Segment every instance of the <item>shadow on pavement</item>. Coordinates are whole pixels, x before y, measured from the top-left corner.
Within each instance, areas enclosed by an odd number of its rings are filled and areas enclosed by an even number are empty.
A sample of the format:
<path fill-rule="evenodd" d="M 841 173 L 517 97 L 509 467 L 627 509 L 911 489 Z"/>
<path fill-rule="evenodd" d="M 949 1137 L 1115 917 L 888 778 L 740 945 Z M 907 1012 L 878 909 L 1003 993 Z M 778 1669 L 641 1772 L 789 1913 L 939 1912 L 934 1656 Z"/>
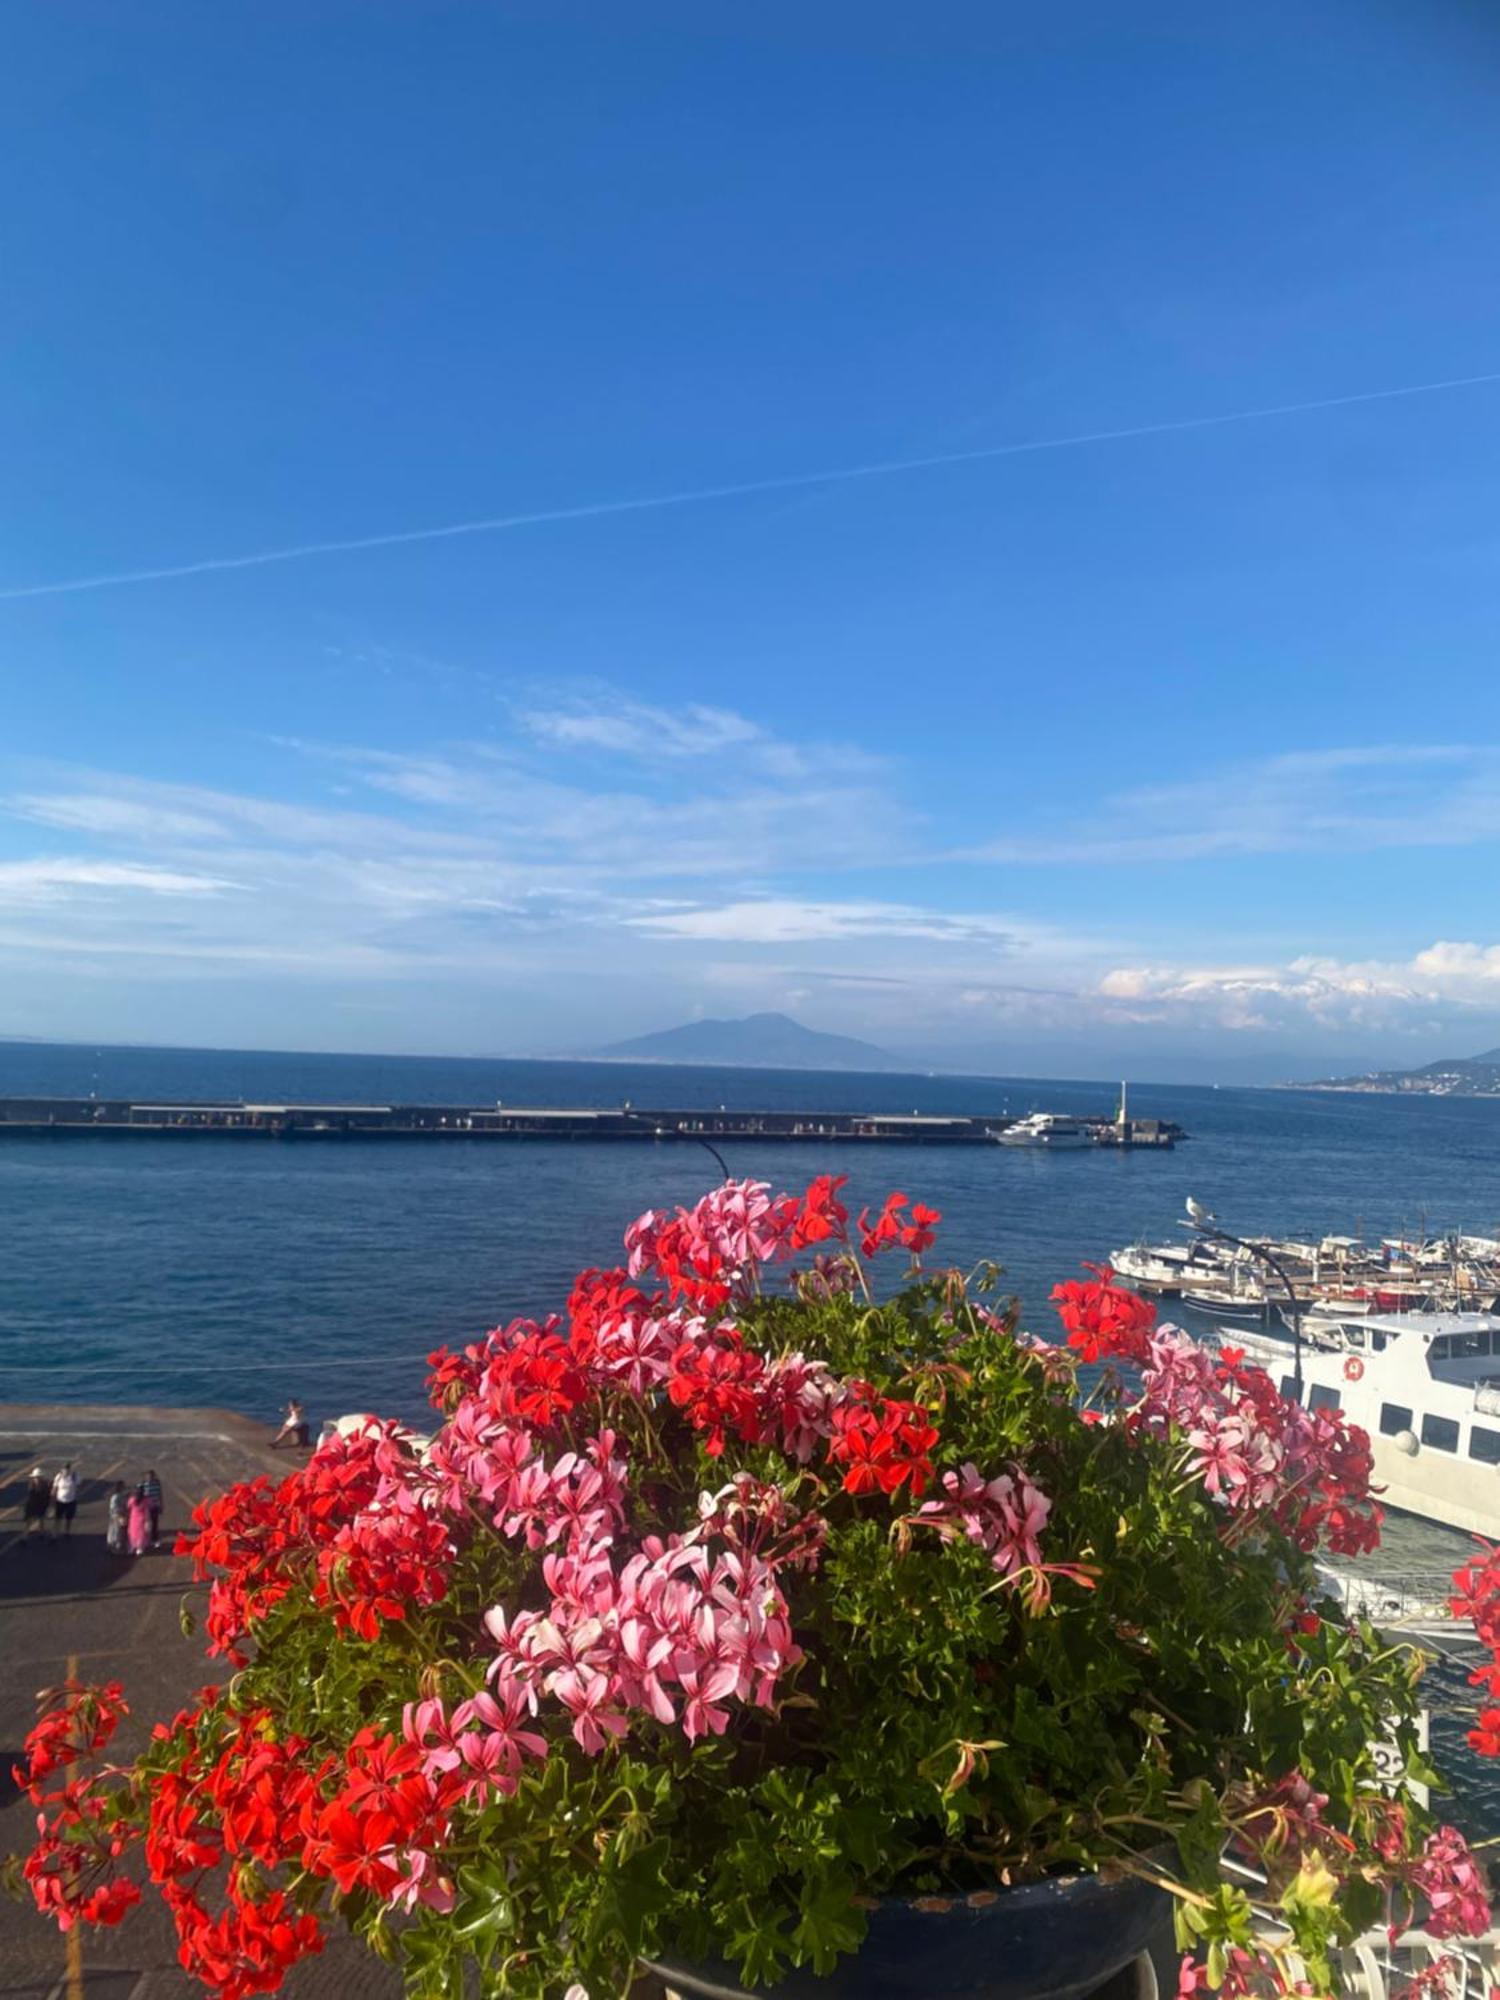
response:
<path fill-rule="evenodd" d="M 139 1582 L 167 1583 L 168 1573 L 151 1574 L 155 1565 L 167 1552 L 165 1541 L 162 1549 L 139 1557 L 112 1553 L 98 1530 L 80 1530 L 75 1523 L 72 1535 L 54 1535 L 52 1521 L 43 1535 L 21 1535 L 0 1553 L 0 1604 L 13 1600 L 63 1595 L 72 1596 L 106 1590 L 127 1575 Z"/>

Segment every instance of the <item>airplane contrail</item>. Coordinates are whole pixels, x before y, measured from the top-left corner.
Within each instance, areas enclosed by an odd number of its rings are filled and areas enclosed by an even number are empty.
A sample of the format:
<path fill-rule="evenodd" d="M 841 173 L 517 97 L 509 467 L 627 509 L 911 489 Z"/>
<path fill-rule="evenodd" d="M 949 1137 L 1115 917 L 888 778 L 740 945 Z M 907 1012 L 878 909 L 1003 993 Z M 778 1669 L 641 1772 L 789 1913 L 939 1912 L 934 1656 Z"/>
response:
<path fill-rule="evenodd" d="M 926 470 L 1238 424 L 1376 402 L 1434 394 L 1500 382 L 1500 371 L 1127 427 L 1068 434 L 973 449 L 893 459 L 567 507 L 508 514 L 443 525 L 311 542 L 237 555 L 0 588 L 0 601 L 72 594 L 310 559 L 316 557 L 502 532 L 507 530 L 671 509 L 702 503 L 867 480 Z"/>

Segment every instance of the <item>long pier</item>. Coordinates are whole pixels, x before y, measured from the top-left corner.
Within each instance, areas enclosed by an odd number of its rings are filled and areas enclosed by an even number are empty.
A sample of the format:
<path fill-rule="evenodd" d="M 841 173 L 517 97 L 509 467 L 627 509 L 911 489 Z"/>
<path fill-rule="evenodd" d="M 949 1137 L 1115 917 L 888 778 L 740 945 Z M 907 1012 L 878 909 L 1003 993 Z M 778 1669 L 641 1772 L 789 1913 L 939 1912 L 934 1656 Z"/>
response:
<path fill-rule="evenodd" d="M 719 1140 L 830 1144 L 989 1145 L 1017 1119 L 998 1113 L 951 1115 L 921 1113 L 673 1109 L 547 1107 L 196 1102 L 179 1103 L 91 1098 L 0 1098 L 0 1138 L 25 1135 L 193 1138 L 205 1136 L 315 1140 L 352 1139 L 644 1141 Z M 1100 1145 L 1167 1149 L 1184 1134 L 1165 1121 L 1103 1117 L 1083 1119 Z"/>

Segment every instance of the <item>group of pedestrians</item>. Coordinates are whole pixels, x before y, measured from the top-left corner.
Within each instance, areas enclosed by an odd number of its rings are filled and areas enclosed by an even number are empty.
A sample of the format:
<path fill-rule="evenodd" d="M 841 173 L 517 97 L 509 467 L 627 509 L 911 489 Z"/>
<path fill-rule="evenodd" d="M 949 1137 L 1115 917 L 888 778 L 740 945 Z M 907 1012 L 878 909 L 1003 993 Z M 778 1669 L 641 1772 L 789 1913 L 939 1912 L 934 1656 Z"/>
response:
<path fill-rule="evenodd" d="M 55 1535 L 70 1535 L 77 1510 L 78 1492 L 78 1477 L 71 1462 L 66 1462 L 50 1479 L 41 1466 L 34 1467 L 30 1475 L 23 1507 L 27 1536 L 44 1535 L 49 1514 L 53 1519 Z"/>
<path fill-rule="evenodd" d="M 106 1544 L 111 1553 L 140 1555 L 159 1546 L 163 1488 L 155 1469 L 149 1469 L 137 1485 L 129 1489 L 123 1481 L 115 1481 L 107 1505 Z M 32 1468 L 23 1507 L 27 1536 L 43 1535 L 50 1514 L 54 1536 L 70 1537 L 77 1512 L 79 1481 L 74 1465 L 68 1461 L 49 1479 L 41 1466 Z"/>
<path fill-rule="evenodd" d="M 148 1470 L 142 1481 L 132 1490 L 117 1480 L 109 1497 L 107 1516 L 106 1543 L 111 1552 L 137 1556 L 159 1546 L 162 1503 L 162 1487 L 154 1470 Z"/>

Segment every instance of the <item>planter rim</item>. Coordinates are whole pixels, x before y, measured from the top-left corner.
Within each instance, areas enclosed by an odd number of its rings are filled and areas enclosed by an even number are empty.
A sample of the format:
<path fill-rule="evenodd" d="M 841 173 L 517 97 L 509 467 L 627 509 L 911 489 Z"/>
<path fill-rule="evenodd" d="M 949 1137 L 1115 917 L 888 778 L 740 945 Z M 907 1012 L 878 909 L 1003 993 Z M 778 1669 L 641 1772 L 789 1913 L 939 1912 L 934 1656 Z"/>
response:
<path fill-rule="evenodd" d="M 1171 1894 L 1149 1879 L 1122 1869 L 1105 1880 L 1097 1870 L 1083 1870 L 1022 1883 L 946 1894 L 852 1898 L 870 1916 L 870 1934 L 858 1952 L 840 1960 L 828 1975 L 816 1976 L 806 1967 L 789 1969 L 770 1988 L 748 1988 L 725 1960 L 688 1960 L 667 1947 L 641 1963 L 678 1992 L 711 2000 L 808 2000 L 848 2000 L 877 1993 L 884 2000 L 980 2000 L 980 1995 L 1078 2000 L 1129 1961 L 1165 1923 Z M 1176 1859 L 1175 1847 L 1163 1844 L 1142 1856 L 1167 1867 Z M 1006 1944 L 1007 1969 L 1001 1973 L 994 1956 L 997 1944 Z"/>
<path fill-rule="evenodd" d="M 1099 1868 L 1079 1868 L 1047 1874 L 1018 1883 L 998 1884 L 994 1887 L 912 1895 L 890 1894 L 875 1896 L 856 1894 L 853 1899 L 857 1907 L 869 1911 L 884 1908 L 898 1908 L 922 1914 L 950 1914 L 961 1909 L 982 1910 L 1003 1899 L 1010 1903 L 1033 1899 L 1064 1889 L 1086 1889 L 1090 1884 L 1106 1892 L 1133 1880 L 1145 1886 L 1157 1886 L 1124 1865 L 1105 1864 L 1112 1871 L 1107 1879 Z M 1146 1850 L 1140 1858 L 1167 1867 L 1177 1852 L 1171 1843 Z"/>

